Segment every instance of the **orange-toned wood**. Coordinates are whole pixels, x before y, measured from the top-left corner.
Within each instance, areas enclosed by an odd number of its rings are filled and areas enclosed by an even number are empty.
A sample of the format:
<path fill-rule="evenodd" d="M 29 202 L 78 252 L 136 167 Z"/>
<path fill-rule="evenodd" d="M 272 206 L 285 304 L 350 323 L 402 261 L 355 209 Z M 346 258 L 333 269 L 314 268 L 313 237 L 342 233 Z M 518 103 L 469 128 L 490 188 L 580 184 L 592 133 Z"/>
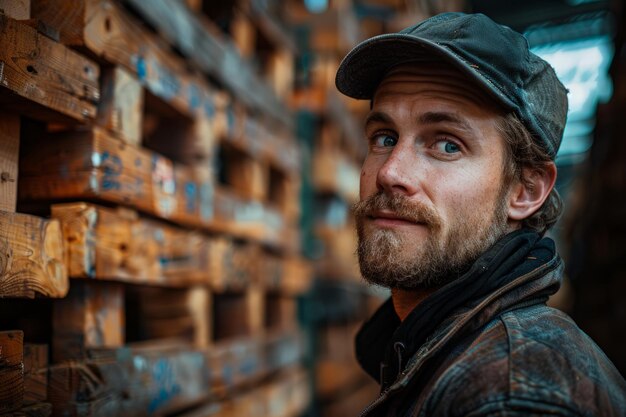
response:
<path fill-rule="evenodd" d="M 31 0 L 0 0 L 0 12 L 9 17 L 13 19 L 20 20 L 25 20 L 30 19 Z"/>
<path fill-rule="evenodd" d="M 47 389 L 48 345 L 44 344 L 37 344 L 25 343 L 24 348 L 24 405 L 38 404 L 46 401 L 47 397 Z"/>
<path fill-rule="evenodd" d="M 78 280 L 72 280 L 71 287 L 67 297 L 54 304 L 53 313 L 53 328 L 52 357 L 55 362 L 60 362 L 66 360 L 77 360 L 85 357 L 88 348 L 97 347 L 119 347 L 124 344 L 125 332 L 124 287 L 120 284 Z"/>
<path fill-rule="evenodd" d="M 24 396 L 23 343 L 23 331 L 0 331 L 0 413 L 7 413 L 19 409 L 22 405 Z"/>
<path fill-rule="evenodd" d="M 36 29 L 0 14 L 0 42 L 3 46 L 0 50 L 0 107 L 9 108 L 13 111 L 25 113 L 34 118 L 71 120 L 81 122 L 94 118 L 96 111 L 95 104 L 99 98 L 98 80 L 100 68 L 92 61 L 38 33 Z"/>
<path fill-rule="evenodd" d="M 57 220 L 49 220 L 25 214 L 0 212 L 0 297 L 23 297 L 32 298 L 36 296 L 55 297 L 63 297 L 67 293 L 68 287 L 67 273 L 64 262 L 64 248 L 60 225 Z"/>
<path fill-rule="evenodd" d="M 52 216 L 60 221 L 66 246 L 66 263 L 71 277 L 86 277 L 140 283 L 163 283 L 160 258 L 162 249 L 163 233 L 151 224 L 141 221 L 136 214 L 131 211 L 116 210 L 85 203 L 66 203 L 52 206 Z"/>
<path fill-rule="evenodd" d="M 108 129 L 127 142 L 138 146 L 141 142 L 142 116 L 144 103 L 143 96 L 143 89 L 135 75 L 130 73 L 122 67 L 117 66 L 102 69 L 101 97 L 95 122 Z"/>
<path fill-rule="evenodd" d="M 137 292 L 138 316 L 137 320 L 142 338 L 149 340 L 158 339 L 176 339 L 199 348 L 208 347 L 210 340 L 212 320 L 211 315 L 211 295 L 208 288 L 203 286 L 195 286 L 182 289 L 162 288 L 140 288 Z"/>
<path fill-rule="evenodd" d="M 18 190 L 19 198 L 26 201 L 64 199 L 100 199 L 111 202 L 131 206 L 148 211 L 153 210 L 154 191 L 152 171 L 154 162 L 150 153 L 115 138 L 101 128 L 95 128 L 89 131 L 64 132 L 50 135 L 27 146 L 20 162 L 20 186 Z"/>
<path fill-rule="evenodd" d="M 38 0 L 32 6 L 32 15 L 59 32 L 62 43 L 87 49 L 107 62 L 121 66 L 131 73 L 153 94 L 169 104 L 178 111 L 190 117 L 198 113 L 206 114 L 211 106 L 212 101 L 205 82 L 199 77 L 189 75 L 185 61 L 173 55 L 163 41 L 145 29 L 143 25 L 122 9 L 118 3 L 107 0 L 78 0 L 70 2 L 63 0 Z"/>
<path fill-rule="evenodd" d="M 20 134 L 20 119 L 19 115 L 10 113 L 0 113 L 0 211 L 11 212 L 15 212 L 17 199 L 18 169 Z"/>

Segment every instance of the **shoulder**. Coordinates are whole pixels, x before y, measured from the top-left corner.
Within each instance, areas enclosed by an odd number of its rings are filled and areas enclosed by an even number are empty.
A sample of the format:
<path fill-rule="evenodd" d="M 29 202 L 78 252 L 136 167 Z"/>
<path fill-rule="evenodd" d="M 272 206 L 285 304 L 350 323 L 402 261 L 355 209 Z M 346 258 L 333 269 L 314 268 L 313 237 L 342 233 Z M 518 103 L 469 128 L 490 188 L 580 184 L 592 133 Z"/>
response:
<path fill-rule="evenodd" d="M 504 313 L 494 320 L 458 349 L 443 365 L 445 369 L 435 383 L 429 403 L 433 405 L 450 404 L 449 415 L 463 415 L 482 410 L 478 415 L 487 415 L 490 410 L 510 408 L 561 415 L 626 415 L 626 383 L 605 355 L 589 337 L 563 312 L 544 306 L 533 306 Z"/>

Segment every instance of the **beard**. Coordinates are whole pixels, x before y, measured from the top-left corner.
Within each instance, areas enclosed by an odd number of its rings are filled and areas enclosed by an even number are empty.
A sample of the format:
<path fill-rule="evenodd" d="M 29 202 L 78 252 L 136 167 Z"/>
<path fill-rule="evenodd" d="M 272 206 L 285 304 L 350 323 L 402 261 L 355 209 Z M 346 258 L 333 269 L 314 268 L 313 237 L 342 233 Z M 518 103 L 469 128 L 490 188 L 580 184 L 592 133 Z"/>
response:
<path fill-rule="evenodd" d="M 354 205 L 353 209 L 356 221 L 358 240 L 358 255 L 360 271 L 366 281 L 389 288 L 410 290 L 436 288 L 451 282 L 469 269 L 479 256 L 508 231 L 506 203 L 506 194 L 508 190 L 503 187 L 495 207 L 490 214 L 480 209 L 462 213 L 459 209 L 446 225 L 439 214 L 433 209 L 420 202 L 411 201 L 400 195 L 388 196 L 383 193 L 376 194 Z M 394 230 L 385 229 L 365 224 L 379 210 L 387 210 L 399 217 L 421 225 L 427 228 L 427 236 L 423 241 L 418 242 Z"/>

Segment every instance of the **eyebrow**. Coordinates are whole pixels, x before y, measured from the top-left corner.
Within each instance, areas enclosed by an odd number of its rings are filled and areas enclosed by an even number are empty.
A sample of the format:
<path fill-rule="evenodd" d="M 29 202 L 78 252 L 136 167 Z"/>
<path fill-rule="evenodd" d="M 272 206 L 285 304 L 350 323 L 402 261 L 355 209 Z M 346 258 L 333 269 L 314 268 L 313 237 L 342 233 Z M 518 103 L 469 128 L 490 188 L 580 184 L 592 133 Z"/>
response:
<path fill-rule="evenodd" d="M 420 115 L 418 119 L 421 124 L 426 124 L 450 123 L 455 125 L 459 128 L 463 130 L 471 131 L 472 129 L 469 123 L 465 120 L 457 115 L 453 113 L 447 112 L 427 112 Z"/>
<path fill-rule="evenodd" d="M 364 125 L 367 127 L 369 124 L 377 122 L 384 123 L 392 123 L 392 118 L 385 113 L 381 112 L 372 112 L 366 117 Z"/>

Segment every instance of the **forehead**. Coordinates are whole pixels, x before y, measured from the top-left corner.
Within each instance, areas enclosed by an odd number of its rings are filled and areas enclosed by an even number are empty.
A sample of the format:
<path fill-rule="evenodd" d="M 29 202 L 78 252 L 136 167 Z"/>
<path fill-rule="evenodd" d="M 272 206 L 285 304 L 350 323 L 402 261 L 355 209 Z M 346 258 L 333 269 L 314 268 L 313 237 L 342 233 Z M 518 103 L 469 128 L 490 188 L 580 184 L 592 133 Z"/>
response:
<path fill-rule="evenodd" d="M 496 114 L 503 114 L 502 109 L 483 91 L 470 82 L 468 78 L 452 67 L 440 62 L 431 62 L 418 62 L 399 65 L 390 70 L 379 84 L 372 99 L 372 108 L 381 101 L 396 100 L 410 100 L 419 94 L 421 98 L 441 98 L 448 99 L 461 105 L 472 106 L 477 106 L 483 109 L 488 110 Z"/>

